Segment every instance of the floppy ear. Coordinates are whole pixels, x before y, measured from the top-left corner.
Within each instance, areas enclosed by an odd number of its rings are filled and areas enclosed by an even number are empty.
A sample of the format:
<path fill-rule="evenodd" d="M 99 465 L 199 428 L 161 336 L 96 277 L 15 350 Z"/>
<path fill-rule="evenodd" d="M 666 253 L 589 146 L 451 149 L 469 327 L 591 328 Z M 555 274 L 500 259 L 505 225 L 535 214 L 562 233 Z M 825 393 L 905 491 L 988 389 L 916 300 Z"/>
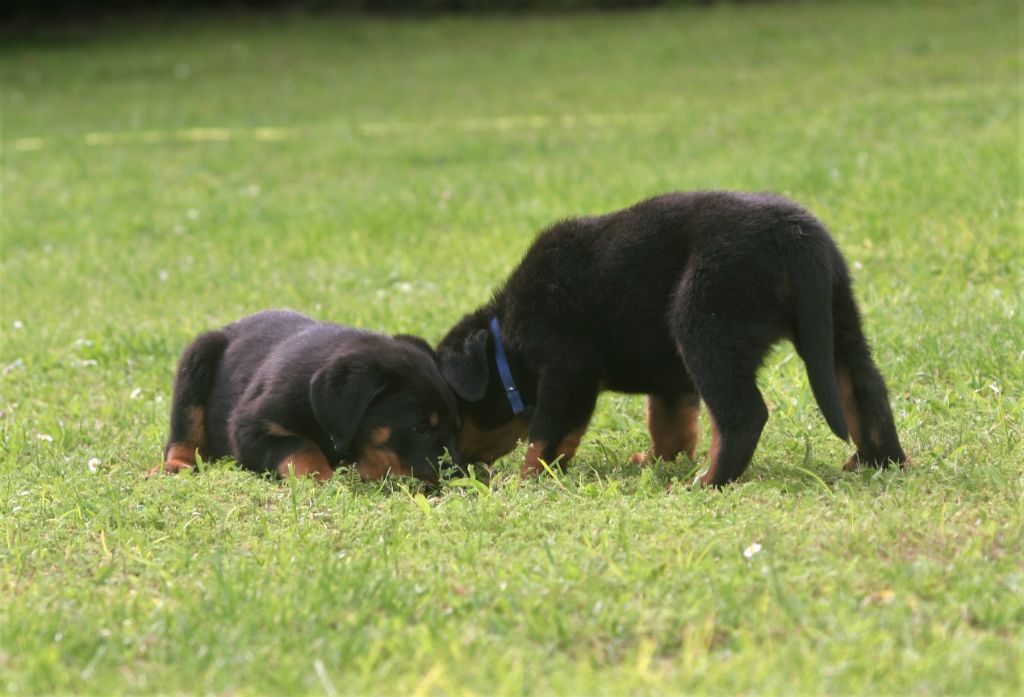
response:
<path fill-rule="evenodd" d="M 465 400 L 472 402 L 482 399 L 486 392 L 489 374 L 487 349 L 488 349 L 489 332 L 485 328 L 467 336 L 460 346 L 446 347 L 438 349 L 438 358 L 441 374 L 456 393 Z"/>
<path fill-rule="evenodd" d="M 364 415 L 372 400 L 386 388 L 386 380 L 375 366 L 354 356 L 343 355 L 316 372 L 310 382 L 310 400 L 313 412 L 318 422 L 329 433 L 336 448 L 343 451 L 349 451 Z"/>

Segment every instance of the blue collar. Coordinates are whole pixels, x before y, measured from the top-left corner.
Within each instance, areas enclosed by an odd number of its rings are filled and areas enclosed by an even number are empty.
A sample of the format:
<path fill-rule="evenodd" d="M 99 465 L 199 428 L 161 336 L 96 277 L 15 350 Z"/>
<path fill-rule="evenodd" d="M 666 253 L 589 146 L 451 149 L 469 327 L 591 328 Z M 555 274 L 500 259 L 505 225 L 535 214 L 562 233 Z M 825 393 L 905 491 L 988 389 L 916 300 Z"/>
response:
<path fill-rule="evenodd" d="M 498 370 L 501 379 L 514 416 L 520 416 L 533 410 L 526 407 L 512 375 L 503 343 L 501 338 L 498 320 L 496 316 L 490 320 L 490 330 L 495 342 L 495 357 Z"/>

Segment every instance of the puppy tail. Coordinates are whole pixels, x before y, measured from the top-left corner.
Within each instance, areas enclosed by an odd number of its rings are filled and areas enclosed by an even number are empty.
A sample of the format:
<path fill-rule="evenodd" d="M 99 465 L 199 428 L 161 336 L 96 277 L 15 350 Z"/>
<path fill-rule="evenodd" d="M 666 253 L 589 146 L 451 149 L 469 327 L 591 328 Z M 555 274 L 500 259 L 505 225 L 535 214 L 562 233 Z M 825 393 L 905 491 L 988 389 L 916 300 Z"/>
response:
<path fill-rule="evenodd" d="M 833 433 L 842 440 L 849 440 L 849 433 L 839 396 L 835 365 L 833 303 L 835 265 L 844 263 L 824 230 L 825 239 L 806 239 L 801 242 L 802 252 L 789 257 L 788 272 L 793 282 L 796 323 L 795 332 L 797 352 L 804 362 L 811 388 L 820 410 Z"/>

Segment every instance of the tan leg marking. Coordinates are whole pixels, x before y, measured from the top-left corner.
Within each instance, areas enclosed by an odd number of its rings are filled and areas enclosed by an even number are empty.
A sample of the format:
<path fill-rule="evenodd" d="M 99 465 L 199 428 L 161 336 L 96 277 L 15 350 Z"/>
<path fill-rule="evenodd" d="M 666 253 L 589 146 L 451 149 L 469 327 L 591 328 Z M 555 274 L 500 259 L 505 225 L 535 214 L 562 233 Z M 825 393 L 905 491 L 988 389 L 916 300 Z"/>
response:
<path fill-rule="evenodd" d="M 173 444 L 168 450 L 165 460 L 165 464 L 173 466 L 179 469 L 184 468 L 190 468 L 196 466 L 196 449 L 193 444 Z"/>
<path fill-rule="evenodd" d="M 542 441 L 537 441 L 529 443 L 523 464 L 521 467 L 521 477 L 535 477 L 545 470 L 541 462 L 543 453 L 546 448 L 546 443 Z"/>
<path fill-rule="evenodd" d="M 662 399 L 649 395 L 647 403 L 647 422 L 652 444 L 651 455 L 666 461 L 671 461 L 681 453 L 686 453 L 691 460 L 695 457 L 696 451 L 700 436 L 699 419 L 700 407 L 699 402 L 686 401 L 671 409 Z M 649 460 L 649 453 L 639 453 L 631 456 L 631 461 L 637 464 L 641 464 Z"/>
<path fill-rule="evenodd" d="M 563 466 L 568 464 L 574 455 L 580 444 L 583 436 L 585 433 L 585 428 L 566 435 L 559 444 L 556 450 L 556 455 L 562 457 L 560 461 Z"/>
<path fill-rule="evenodd" d="M 584 428 L 571 432 L 564 437 L 556 448 L 556 452 L 555 456 L 558 460 L 559 465 L 563 468 L 567 467 L 577 450 L 586 431 L 586 426 Z"/>
<path fill-rule="evenodd" d="M 377 480 L 382 479 L 386 476 L 412 476 L 411 470 L 403 467 L 396 453 L 390 449 L 369 444 L 362 452 L 356 465 L 357 470 L 364 480 Z"/>
<path fill-rule="evenodd" d="M 699 421 L 700 407 L 699 402 L 695 404 L 686 406 L 681 409 L 680 417 L 682 422 L 679 433 L 680 438 L 681 452 L 685 452 L 692 461 L 695 457 L 700 438 L 700 425 Z"/>
<path fill-rule="evenodd" d="M 466 462 L 481 462 L 491 463 L 498 458 L 514 450 L 520 440 L 526 440 L 528 433 L 528 423 L 522 419 L 515 418 L 495 429 L 481 430 L 473 418 L 467 414 L 464 419 L 458 435 L 458 441 L 457 446 L 460 454 Z"/>
<path fill-rule="evenodd" d="M 194 469 L 196 465 L 196 451 L 198 450 L 201 457 L 205 457 L 206 447 L 205 414 L 204 408 L 200 406 L 192 406 L 187 409 L 188 429 L 188 435 L 186 441 L 172 444 L 167 448 L 163 464 L 153 468 L 146 473 L 145 477 L 150 477 L 160 473 L 173 474 L 183 470 Z"/>
<path fill-rule="evenodd" d="M 392 434 L 392 429 L 386 426 L 381 426 L 373 429 L 370 435 L 370 439 L 373 446 L 379 448 L 388 442 Z"/>
<path fill-rule="evenodd" d="M 698 475 L 697 481 L 694 483 L 706 486 L 712 485 L 716 471 L 718 458 L 721 448 L 721 434 L 713 416 L 709 413 L 709 418 L 712 429 L 712 436 L 707 458 L 708 465 L 706 470 L 702 475 Z"/>
<path fill-rule="evenodd" d="M 191 444 L 181 444 L 175 443 L 168 448 L 164 463 L 153 468 L 146 473 L 145 477 L 151 477 L 162 473 L 167 474 L 175 474 L 181 471 L 194 469 L 196 465 L 196 447 Z"/>
<path fill-rule="evenodd" d="M 324 482 L 332 478 L 334 472 L 323 452 L 313 443 L 308 440 L 304 440 L 303 445 L 296 451 L 280 462 L 277 467 L 277 471 L 281 477 L 287 477 L 292 474 L 297 477 L 311 475 L 317 482 Z"/>
<path fill-rule="evenodd" d="M 199 405 L 188 408 L 189 428 L 190 437 L 189 442 L 195 445 L 195 449 L 198 450 L 201 457 L 207 450 L 207 436 L 205 426 L 205 409 Z"/>
<path fill-rule="evenodd" d="M 852 379 L 848 371 L 842 367 L 836 370 L 840 403 L 850 436 L 859 452 L 861 448 L 863 435 L 861 430 L 860 419 L 856 404 Z M 856 452 L 843 465 L 844 471 L 855 471 L 860 469 L 860 458 Z"/>
<path fill-rule="evenodd" d="M 532 477 L 537 476 L 543 472 L 544 468 L 541 462 L 544 452 L 547 448 L 545 442 L 537 441 L 529 444 L 523 465 L 521 467 L 521 477 Z M 556 449 L 556 457 L 560 458 L 560 466 L 565 467 L 574 455 L 579 446 L 586 429 L 584 428 L 567 434 L 560 442 Z"/>

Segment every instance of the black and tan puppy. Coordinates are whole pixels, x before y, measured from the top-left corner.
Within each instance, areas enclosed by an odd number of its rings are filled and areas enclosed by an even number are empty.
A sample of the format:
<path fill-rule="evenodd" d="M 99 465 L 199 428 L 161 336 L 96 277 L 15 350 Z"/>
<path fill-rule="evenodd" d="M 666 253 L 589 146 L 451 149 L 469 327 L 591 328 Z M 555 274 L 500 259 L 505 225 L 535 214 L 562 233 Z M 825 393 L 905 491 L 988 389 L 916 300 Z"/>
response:
<path fill-rule="evenodd" d="M 456 401 L 437 369 L 432 348 L 420 338 L 402 335 L 392 337 L 314 320 L 289 310 L 261 312 L 217 330 L 200 335 L 184 352 L 178 366 L 164 464 L 150 472 L 175 472 L 196 465 L 196 451 L 206 461 L 232 456 L 242 466 L 253 471 L 313 476 L 322 481 L 330 478 L 341 463 L 353 463 L 366 480 L 389 475 L 410 475 L 429 481 L 437 481 L 439 460 L 447 449 L 454 459 L 457 424 Z"/>
<path fill-rule="evenodd" d="M 459 396 L 463 415 L 458 446 L 464 461 L 491 461 L 515 448 L 517 440 L 529 436 L 523 475 L 537 474 L 543 461 L 571 459 L 589 422 L 598 393 L 603 389 L 648 395 L 648 423 L 654 455 L 668 460 L 683 452 L 694 458 L 699 435 L 698 416 L 701 398 L 710 412 L 712 435 L 707 468 L 699 477 L 701 484 L 720 485 L 737 479 L 748 465 L 769 414 L 754 378 L 771 345 L 788 337 L 804 361 L 815 398 L 831 430 L 843 440 L 852 437 L 857 449 L 847 468 L 863 463 L 878 467 L 906 461 L 895 429 L 884 382 L 869 353 L 845 262 L 822 223 L 797 204 L 775 195 L 719 192 L 665 194 L 612 214 L 562 221 L 541 234 L 491 301 L 460 321 L 438 345 L 441 372 Z"/>

